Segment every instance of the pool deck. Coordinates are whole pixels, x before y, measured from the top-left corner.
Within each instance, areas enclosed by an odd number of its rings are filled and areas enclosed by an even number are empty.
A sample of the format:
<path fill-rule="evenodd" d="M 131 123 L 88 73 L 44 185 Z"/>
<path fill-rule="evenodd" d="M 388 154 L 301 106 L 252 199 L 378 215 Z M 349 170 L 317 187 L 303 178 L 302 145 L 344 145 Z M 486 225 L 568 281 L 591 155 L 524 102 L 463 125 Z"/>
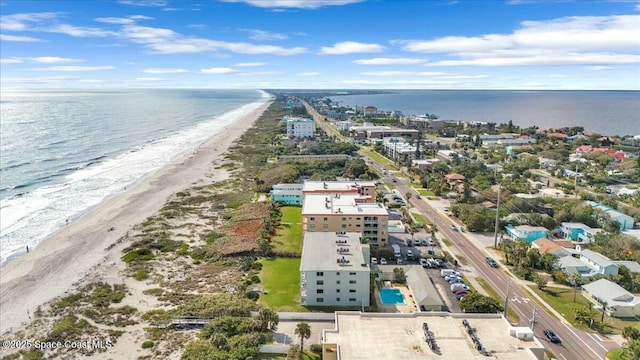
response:
<path fill-rule="evenodd" d="M 386 305 L 381 303 L 379 295 L 375 297 L 375 298 L 379 312 L 394 313 L 410 313 L 419 312 L 419 309 L 408 287 L 405 285 L 394 284 L 392 287 L 400 290 L 405 300 L 406 305 Z"/>

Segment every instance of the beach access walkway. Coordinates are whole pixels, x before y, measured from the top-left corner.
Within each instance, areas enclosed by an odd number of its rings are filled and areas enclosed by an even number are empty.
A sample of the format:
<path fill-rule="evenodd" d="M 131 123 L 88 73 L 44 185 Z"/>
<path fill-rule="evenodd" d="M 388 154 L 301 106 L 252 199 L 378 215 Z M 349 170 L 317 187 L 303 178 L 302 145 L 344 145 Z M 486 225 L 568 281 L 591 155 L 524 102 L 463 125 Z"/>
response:
<path fill-rule="evenodd" d="M 293 312 L 278 312 L 279 320 L 284 321 L 327 322 L 335 322 L 335 313 Z M 169 322 L 161 323 L 156 326 L 159 328 L 189 329 L 198 328 L 202 328 L 214 319 L 209 318 L 193 317 L 175 317 Z M 258 312 L 251 312 L 252 317 L 258 317 Z"/>

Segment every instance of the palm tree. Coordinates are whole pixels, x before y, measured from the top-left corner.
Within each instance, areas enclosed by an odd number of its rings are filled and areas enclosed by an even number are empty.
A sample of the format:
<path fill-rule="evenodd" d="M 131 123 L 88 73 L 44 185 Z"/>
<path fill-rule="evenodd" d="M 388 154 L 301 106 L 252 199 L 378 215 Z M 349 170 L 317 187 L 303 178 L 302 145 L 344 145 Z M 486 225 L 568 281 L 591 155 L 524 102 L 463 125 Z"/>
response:
<path fill-rule="evenodd" d="M 606 301 L 602 301 L 601 303 L 602 305 L 602 309 L 601 322 L 604 323 L 604 319 L 606 310 L 606 308 L 608 304 Z"/>
<path fill-rule="evenodd" d="M 310 325 L 306 322 L 302 322 L 297 324 L 295 329 L 294 334 L 299 336 L 300 338 L 300 358 L 302 358 L 302 355 L 304 351 L 303 348 L 304 339 L 306 339 L 310 338 L 311 334 L 311 330 Z"/>
<path fill-rule="evenodd" d="M 260 323 L 260 327 L 262 331 L 271 330 L 275 330 L 279 321 L 279 317 L 276 311 L 266 308 L 261 308 L 258 314 L 258 319 Z"/>
<path fill-rule="evenodd" d="M 576 273 L 575 272 L 572 276 L 572 280 L 574 283 L 574 290 L 573 301 L 575 304 L 576 300 L 576 295 L 578 286 L 580 282 L 581 278 L 580 274 Z"/>

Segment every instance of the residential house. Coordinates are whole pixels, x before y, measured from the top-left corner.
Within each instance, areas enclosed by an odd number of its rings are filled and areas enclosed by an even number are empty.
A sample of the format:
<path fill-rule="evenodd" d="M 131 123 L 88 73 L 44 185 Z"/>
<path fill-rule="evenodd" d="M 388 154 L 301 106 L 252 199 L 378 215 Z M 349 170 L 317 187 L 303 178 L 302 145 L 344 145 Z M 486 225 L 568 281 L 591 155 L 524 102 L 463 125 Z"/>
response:
<path fill-rule="evenodd" d="M 607 216 L 613 221 L 617 221 L 620 225 L 620 229 L 624 231 L 624 230 L 633 229 L 634 225 L 634 218 L 608 206 L 591 201 L 586 202 L 591 205 L 594 209 L 598 209 Z"/>
<path fill-rule="evenodd" d="M 586 263 L 591 267 L 598 273 L 604 275 L 617 275 L 619 269 L 617 265 L 607 257 L 597 252 L 587 249 L 580 251 L 580 260 Z"/>
<path fill-rule="evenodd" d="M 440 162 L 440 160 L 436 158 L 431 158 L 433 159 L 416 159 L 412 160 L 412 166 L 417 168 L 421 170 L 425 170 L 432 169 L 434 165 L 435 165 Z"/>
<path fill-rule="evenodd" d="M 555 241 L 545 238 L 540 239 L 532 241 L 532 248 L 538 249 L 539 253 L 543 255 L 549 253 L 556 255 L 558 258 L 567 256 L 571 256 L 575 251 L 572 246 L 571 242 L 561 241 Z"/>
<path fill-rule="evenodd" d="M 637 318 L 640 314 L 640 297 L 634 295 L 615 283 L 606 279 L 601 279 L 582 286 L 584 296 L 604 305 L 606 304 L 605 310 L 607 315 L 612 317 L 629 318 Z"/>
<path fill-rule="evenodd" d="M 312 181 L 306 180 L 303 185 L 302 191 L 304 195 L 315 194 L 333 195 L 340 194 L 345 194 L 360 195 L 362 200 L 368 203 L 375 202 L 376 196 L 376 183 L 371 181 Z"/>
<path fill-rule="evenodd" d="M 452 188 L 461 183 L 466 179 L 463 175 L 455 173 L 451 173 L 446 175 L 445 176 L 446 180 L 450 188 Z"/>
<path fill-rule="evenodd" d="M 539 226 L 521 225 L 513 227 L 510 223 L 505 229 L 508 236 L 515 240 L 521 240 L 525 241 L 530 242 L 543 238 L 547 237 L 548 230 L 546 228 Z"/>
<path fill-rule="evenodd" d="M 631 273 L 640 273 L 640 265 L 638 262 L 634 261 L 621 260 L 617 260 L 615 261 L 611 261 L 615 264 L 619 267 L 619 268 L 623 266 L 627 268 Z"/>
<path fill-rule="evenodd" d="M 589 226 L 582 223 L 572 222 L 563 222 L 561 225 L 561 230 L 564 238 L 574 241 L 584 243 L 590 243 L 595 241 L 595 235 L 603 231 L 602 229 L 596 228 L 592 228 Z"/>
<path fill-rule="evenodd" d="M 300 303 L 304 306 L 351 306 L 358 307 L 369 306 L 370 276 L 370 245 L 361 243 L 362 235 L 358 232 L 307 232 L 304 236 L 300 268 Z"/>

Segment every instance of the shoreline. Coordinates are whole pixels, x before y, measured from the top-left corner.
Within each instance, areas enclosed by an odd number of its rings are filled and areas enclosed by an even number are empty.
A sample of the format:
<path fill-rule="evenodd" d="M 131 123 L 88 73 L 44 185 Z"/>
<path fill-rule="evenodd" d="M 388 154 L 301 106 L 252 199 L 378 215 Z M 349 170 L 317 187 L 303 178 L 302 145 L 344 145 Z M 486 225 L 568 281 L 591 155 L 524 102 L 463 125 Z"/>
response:
<path fill-rule="evenodd" d="M 201 183 L 209 183 L 226 179 L 226 170 L 213 170 L 214 164 L 220 162 L 227 150 L 245 131 L 249 129 L 271 104 L 273 99 L 257 103 L 254 109 L 202 143 L 198 147 L 153 173 L 143 178 L 127 191 L 113 195 L 72 223 L 44 239 L 32 250 L 6 263 L 0 270 L 0 334 L 5 334 L 22 326 L 28 321 L 38 306 L 66 293 L 86 278 L 96 275 L 96 267 L 109 261 L 120 261 L 122 240 L 132 228 L 157 212 L 173 194 Z M 108 231 L 113 226 L 114 231 Z"/>

